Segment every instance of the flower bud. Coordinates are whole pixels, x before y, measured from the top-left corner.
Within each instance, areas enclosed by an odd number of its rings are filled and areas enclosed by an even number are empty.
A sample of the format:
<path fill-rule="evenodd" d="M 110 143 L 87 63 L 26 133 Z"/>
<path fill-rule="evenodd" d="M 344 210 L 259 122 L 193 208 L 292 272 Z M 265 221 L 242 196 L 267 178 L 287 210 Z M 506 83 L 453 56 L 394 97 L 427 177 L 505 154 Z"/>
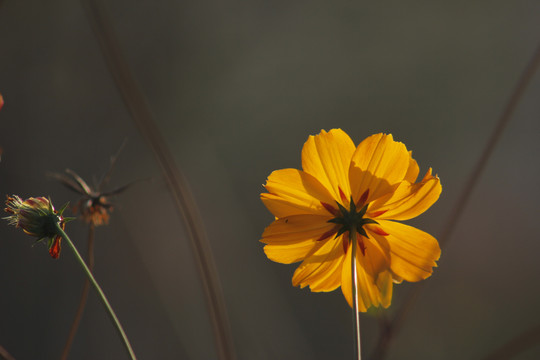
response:
<path fill-rule="evenodd" d="M 31 197 L 23 201 L 18 195 L 12 195 L 7 198 L 5 211 L 12 215 L 5 217 L 10 224 L 22 229 L 26 233 L 37 238 L 39 242 L 44 239 L 48 239 L 49 254 L 55 259 L 59 257 L 61 248 L 61 237 L 58 233 L 57 226 L 58 223 L 63 230 L 67 221 L 71 220 L 71 218 L 64 218 L 62 214 L 67 205 L 63 206 L 61 210 L 56 211 L 49 198 L 41 197 L 35 198 Z"/>

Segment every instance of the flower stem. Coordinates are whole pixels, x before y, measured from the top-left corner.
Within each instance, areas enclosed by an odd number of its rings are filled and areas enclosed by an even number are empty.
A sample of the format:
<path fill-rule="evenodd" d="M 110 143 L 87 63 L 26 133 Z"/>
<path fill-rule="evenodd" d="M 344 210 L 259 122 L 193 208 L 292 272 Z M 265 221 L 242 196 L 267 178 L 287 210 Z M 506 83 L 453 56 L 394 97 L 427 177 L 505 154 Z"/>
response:
<path fill-rule="evenodd" d="M 83 0 L 84 9 L 97 40 L 106 64 L 128 110 L 141 135 L 146 141 L 155 157 L 165 179 L 178 213 L 186 225 L 186 232 L 191 243 L 207 303 L 207 311 L 213 328 L 217 351 L 217 358 L 221 360 L 233 360 L 237 358 L 225 301 L 221 284 L 214 257 L 194 196 L 184 175 L 180 170 L 169 147 L 160 130 L 144 95 L 137 83 L 124 54 L 121 48 L 112 23 L 106 10 L 106 1 L 100 0 Z"/>
<path fill-rule="evenodd" d="M 358 310 L 358 294 L 357 289 L 358 285 L 357 270 L 356 256 L 357 242 L 356 237 L 357 235 L 354 226 L 349 232 L 349 239 L 352 243 L 351 267 L 352 275 L 352 284 L 353 306 L 353 332 L 355 340 L 355 359 L 361 360 L 361 347 L 360 324 L 360 314 Z"/>
<path fill-rule="evenodd" d="M 538 324 L 533 327 L 523 332 L 512 339 L 482 359 L 485 360 L 501 360 L 514 358 L 515 356 L 532 347 L 540 343 L 540 324 Z"/>
<path fill-rule="evenodd" d="M 520 77 L 503 111 L 498 120 L 495 128 L 491 134 L 485 147 L 463 188 L 445 225 L 439 238 L 439 242 L 443 250 L 451 238 L 461 218 L 475 188 L 481 178 L 482 173 L 491 157 L 496 146 L 507 125 L 510 121 L 528 86 L 531 81 L 540 67 L 540 45 L 537 45 L 535 52 Z M 373 354 L 370 358 L 376 360 L 380 360 L 384 359 L 392 341 L 401 328 L 420 293 L 424 287 L 425 282 L 420 282 L 409 293 L 391 320 L 386 321 L 385 327 L 381 331 Z"/>
<path fill-rule="evenodd" d="M 66 360 L 69 354 L 70 349 L 78 329 L 86 304 L 88 296 L 90 286 L 90 282 L 88 278 L 86 278 L 83 287 L 79 304 L 71 327 L 61 356 L 61 360 Z M 90 222 L 89 229 L 87 250 L 88 266 L 91 273 L 93 271 L 94 261 L 94 246 L 93 248 L 95 227 L 94 222 Z"/>
<path fill-rule="evenodd" d="M 94 287 L 107 310 L 116 328 L 120 334 L 123 340 L 125 346 L 132 360 L 136 360 L 136 356 L 124 331 L 116 315 L 104 293 L 84 261 L 81 256 L 77 249 L 68 236 L 62 229 L 59 223 L 56 224 L 57 229 L 57 233 L 65 240 L 73 251 L 79 263 L 83 269 L 87 276 L 89 280 Z"/>
<path fill-rule="evenodd" d="M 15 358 L 9 354 L 5 348 L 0 345 L 0 359 L 11 360 L 15 360 Z M 0 0 L 0 4 L 1 4 L 1 0 Z"/>

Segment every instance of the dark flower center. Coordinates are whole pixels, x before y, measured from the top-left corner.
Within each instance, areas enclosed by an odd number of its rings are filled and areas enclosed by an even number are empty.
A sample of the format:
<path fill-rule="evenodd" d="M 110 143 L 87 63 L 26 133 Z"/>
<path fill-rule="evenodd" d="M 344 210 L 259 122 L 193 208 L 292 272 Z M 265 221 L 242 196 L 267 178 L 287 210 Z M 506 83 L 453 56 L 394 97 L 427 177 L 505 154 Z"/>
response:
<path fill-rule="evenodd" d="M 369 218 L 364 217 L 369 204 L 365 204 L 361 209 L 357 211 L 357 207 L 351 195 L 349 210 L 344 207 L 344 206 L 337 202 L 339 213 L 336 217 L 327 222 L 338 224 L 339 228 L 335 237 L 337 237 L 348 231 L 349 233 L 349 241 L 352 241 L 355 233 L 357 233 L 367 238 L 368 236 L 363 226 L 367 224 L 378 224 L 376 221 Z M 365 247 L 361 239 L 358 239 L 362 252 L 365 253 Z"/>

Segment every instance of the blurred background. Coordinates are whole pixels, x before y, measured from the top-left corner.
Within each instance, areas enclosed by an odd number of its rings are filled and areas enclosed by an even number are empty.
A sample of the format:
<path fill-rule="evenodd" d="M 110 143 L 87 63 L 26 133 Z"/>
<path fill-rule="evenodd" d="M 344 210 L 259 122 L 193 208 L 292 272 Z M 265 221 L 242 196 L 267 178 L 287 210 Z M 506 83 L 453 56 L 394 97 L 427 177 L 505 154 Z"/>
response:
<path fill-rule="evenodd" d="M 373 3 L 362 1 L 136 1 L 113 0 L 105 6 L 124 55 L 179 169 L 184 173 L 199 210 L 215 258 L 238 359 L 352 359 L 353 350 L 351 311 L 340 291 L 316 293 L 290 285 L 295 266 L 274 263 L 267 259 L 258 240 L 273 218 L 259 200 L 266 177 L 275 169 L 300 166 L 300 151 L 308 135 L 340 126 L 357 142 L 376 132 L 391 133 L 413 151 L 423 173 L 431 166 L 444 184 L 441 199 L 427 212 L 410 223 L 438 237 L 521 74 L 540 41 L 539 1 L 396 1 Z M 95 273 L 124 326 L 139 359 L 212 359 L 217 357 L 205 298 L 184 223 L 180 219 L 154 155 L 130 116 L 109 71 L 83 6 L 77 1 L 0 1 L 0 91 L 6 103 L 0 112 L 0 195 L 50 196 L 57 207 L 68 201 L 74 204 L 80 197 L 45 174 L 72 169 L 88 180 L 99 177 L 108 169 L 109 159 L 127 138 L 107 191 L 135 180 L 145 179 L 113 199 L 115 206 L 109 225 L 96 228 Z M 510 339 L 540 322 L 539 201 L 540 73 L 535 75 L 499 142 L 434 272 L 388 351 L 388 359 L 480 359 Z M 50 259 L 46 247 L 4 222 L 0 227 L 0 344 L 17 359 L 59 359 L 80 297 L 84 276 L 66 245 L 59 260 Z M 70 359 L 128 359 L 124 349 L 93 289 L 71 352 Z M 363 314 L 361 330 L 365 357 L 372 352 L 379 330 L 375 314 Z M 81 220 L 68 224 L 67 232 L 85 254 L 88 226 Z M 414 284 L 396 285 L 389 315 L 397 310 Z M 516 359 L 540 359 L 540 345 L 522 352 Z"/>

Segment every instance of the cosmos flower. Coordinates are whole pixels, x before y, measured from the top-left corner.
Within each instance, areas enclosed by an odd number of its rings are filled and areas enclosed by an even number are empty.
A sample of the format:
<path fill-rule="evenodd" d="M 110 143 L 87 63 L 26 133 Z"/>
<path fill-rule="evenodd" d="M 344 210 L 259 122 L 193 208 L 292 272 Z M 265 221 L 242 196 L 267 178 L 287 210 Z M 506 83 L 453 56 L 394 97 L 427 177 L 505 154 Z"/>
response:
<path fill-rule="evenodd" d="M 439 178 L 433 175 L 430 168 L 420 181 L 416 182 L 419 172 L 419 166 L 403 143 L 394 141 L 392 135 L 378 134 L 368 137 L 356 147 L 348 135 L 340 129 L 334 129 L 328 132 L 322 130 L 319 135 L 309 137 L 302 150 L 302 170 L 284 169 L 272 172 L 268 178 L 265 187 L 268 192 L 261 194 L 262 201 L 276 218 L 274 222 L 264 230 L 261 241 L 266 244 L 264 250 L 268 258 L 276 262 L 288 264 L 302 261 L 292 277 L 293 286 L 308 287 L 315 292 L 328 292 L 340 287 L 348 303 L 352 306 L 352 282 L 351 265 L 352 247 L 351 236 L 357 240 L 356 253 L 359 305 L 359 311 L 365 311 L 372 306 L 388 307 L 391 303 L 393 284 L 405 281 L 415 282 L 425 279 L 431 275 L 441 252 L 437 240 L 427 233 L 399 222 L 416 217 L 428 209 L 439 197 L 441 190 Z"/>
<path fill-rule="evenodd" d="M 64 206 L 59 211 L 55 210 L 50 200 L 44 197 L 39 197 L 35 198 L 31 197 L 23 201 L 18 195 L 13 195 L 7 198 L 5 211 L 12 215 L 5 217 L 10 224 L 22 229 L 26 233 L 37 238 L 37 242 L 48 238 L 48 245 L 50 256 L 55 259 L 59 257 L 61 250 L 61 238 L 56 229 L 56 224 L 60 224 L 63 230 L 67 221 L 72 220 L 72 218 L 64 218 L 62 214 L 68 204 Z"/>

